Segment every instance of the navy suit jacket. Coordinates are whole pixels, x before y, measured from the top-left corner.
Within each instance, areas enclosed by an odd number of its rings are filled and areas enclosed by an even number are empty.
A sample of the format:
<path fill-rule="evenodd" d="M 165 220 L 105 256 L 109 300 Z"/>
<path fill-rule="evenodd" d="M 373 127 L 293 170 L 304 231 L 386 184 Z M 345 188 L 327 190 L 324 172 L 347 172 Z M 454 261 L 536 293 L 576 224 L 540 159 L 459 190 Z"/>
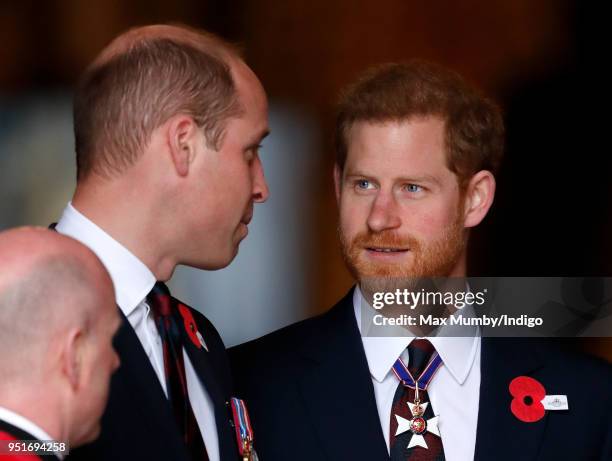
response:
<path fill-rule="evenodd" d="M 311 461 L 315 460 L 388 461 L 389 457 L 377 410 L 371 376 L 354 314 L 351 292 L 325 315 L 306 320 L 230 350 L 237 389 L 248 404 L 258 453 L 262 461 Z M 482 338 L 480 399 L 475 454 L 476 460 L 612 460 L 612 366 L 597 359 L 564 351 L 552 340 Z M 569 411 L 547 411 L 545 417 L 534 423 L 521 422 L 510 411 L 511 396 L 507 388 L 511 380 L 520 375 L 532 376 L 543 384 L 548 394 L 564 394 L 568 396 Z"/>
<path fill-rule="evenodd" d="M 167 399 L 156 374 L 133 328 L 123 314 L 123 322 L 114 339 L 114 346 L 121 360 L 120 366 L 112 377 L 108 404 L 102 417 L 100 437 L 93 443 L 71 451 L 69 459 L 88 461 L 106 460 L 119 461 L 149 460 L 170 461 L 191 461 L 184 444 Z M 227 354 L 223 343 L 212 323 L 196 310 L 189 308 L 205 341 L 209 351 L 195 347 L 186 336 L 184 345 L 197 374 L 207 390 L 213 402 L 219 442 L 221 461 L 236 461 L 240 459 L 231 419 L 231 412 L 227 404 L 231 395 L 232 383 Z"/>

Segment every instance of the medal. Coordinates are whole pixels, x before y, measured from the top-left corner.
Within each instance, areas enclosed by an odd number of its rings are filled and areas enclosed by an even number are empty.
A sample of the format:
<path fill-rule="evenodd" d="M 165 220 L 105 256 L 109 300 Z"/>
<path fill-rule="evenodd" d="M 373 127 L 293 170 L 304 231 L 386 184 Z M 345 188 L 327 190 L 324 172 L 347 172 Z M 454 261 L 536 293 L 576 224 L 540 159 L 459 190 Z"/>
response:
<path fill-rule="evenodd" d="M 258 459 L 257 455 L 253 447 L 254 436 L 247 410 L 244 401 L 237 398 L 231 397 L 230 402 L 238 446 L 239 453 L 243 461 L 257 461 Z"/>
<path fill-rule="evenodd" d="M 395 362 L 392 369 L 403 385 L 415 390 L 415 396 L 414 403 L 407 402 L 412 416 L 410 420 L 406 419 L 399 415 L 395 415 L 398 426 L 395 435 L 396 436 L 408 431 L 413 433 L 407 448 L 411 448 L 416 446 L 420 446 L 427 449 L 428 447 L 424 438 L 424 434 L 428 432 L 440 437 L 438 426 L 439 415 L 426 420 L 424 414 L 429 402 L 420 402 L 419 391 L 425 391 L 434 375 L 441 365 L 442 361 L 438 354 L 434 352 L 434 355 L 419 377 L 415 380 L 400 358 Z"/>
<path fill-rule="evenodd" d="M 403 433 L 409 430 L 413 434 L 407 447 L 410 448 L 417 446 L 428 448 L 423 435 L 428 432 L 440 437 L 438 426 L 439 414 L 427 420 L 423 416 L 429 402 L 421 403 L 418 397 L 418 386 L 415 390 L 415 403 L 407 402 L 412 415 L 412 419 L 408 420 L 398 415 L 395 415 L 398 425 L 395 436 Z"/>

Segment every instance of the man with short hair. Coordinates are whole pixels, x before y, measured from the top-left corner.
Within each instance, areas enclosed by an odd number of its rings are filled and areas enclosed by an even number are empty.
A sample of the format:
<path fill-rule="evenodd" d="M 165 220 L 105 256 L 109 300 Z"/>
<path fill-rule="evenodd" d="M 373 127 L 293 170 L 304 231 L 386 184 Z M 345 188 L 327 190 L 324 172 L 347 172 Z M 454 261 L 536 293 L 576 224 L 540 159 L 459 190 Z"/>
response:
<path fill-rule="evenodd" d="M 417 326 L 392 337 L 368 337 L 365 321 L 375 293 L 391 293 L 395 283 L 415 287 L 417 283 L 436 277 L 451 281 L 466 276 L 466 249 L 470 228 L 477 226 L 485 217 L 493 201 L 496 173 L 503 151 L 503 121 L 496 106 L 467 85 L 458 75 L 432 64 L 416 61 L 405 64 L 390 64 L 371 69 L 345 91 L 339 105 L 336 125 L 337 157 L 334 173 L 335 190 L 339 208 L 339 235 L 346 264 L 359 284 L 326 314 L 296 324 L 231 350 L 237 384 L 250 407 L 260 456 L 268 461 L 293 460 L 399 460 L 540 459 L 609 459 L 612 442 L 610 386 L 612 382 L 610 367 L 593 359 L 562 353 L 549 343 L 532 340 L 481 338 L 477 329 L 450 338 Z M 508 388 L 516 377 L 520 393 L 535 385 L 525 375 L 543 382 L 549 394 L 566 394 L 571 409 L 531 418 L 539 402 L 527 393 L 514 402 Z"/>
<path fill-rule="evenodd" d="M 26 456 L 28 450 L 20 446 L 22 452 L 8 450 L 9 441 L 46 441 L 49 456 L 62 458 L 69 449 L 94 440 L 100 432 L 100 420 L 107 401 L 111 375 L 120 363 L 112 345 L 112 339 L 120 324 L 120 319 L 113 300 L 114 291 L 111 279 L 96 255 L 75 240 L 45 229 L 19 228 L 0 233 L 0 352 L 0 438 L 3 442 L 3 453 Z"/>
<path fill-rule="evenodd" d="M 125 320 L 115 342 L 122 364 L 112 382 L 110 398 L 99 441 L 73 453 L 75 459 L 237 460 L 243 441 L 236 438 L 228 402 L 232 393 L 232 382 L 224 345 L 215 328 L 202 314 L 172 298 L 163 282 L 168 280 L 179 263 L 211 271 L 227 266 L 236 256 L 240 242 L 246 237 L 255 204 L 267 200 L 268 190 L 257 150 L 268 132 L 267 97 L 258 79 L 231 46 L 207 33 L 183 27 L 159 25 L 133 29 L 119 36 L 102 51 L 85 73 L 75 94 L 74 117 L 78 175 L 77 188 L 55 229 L 85 243 L 101 258 L 116 285 L 116 301 Z"/>

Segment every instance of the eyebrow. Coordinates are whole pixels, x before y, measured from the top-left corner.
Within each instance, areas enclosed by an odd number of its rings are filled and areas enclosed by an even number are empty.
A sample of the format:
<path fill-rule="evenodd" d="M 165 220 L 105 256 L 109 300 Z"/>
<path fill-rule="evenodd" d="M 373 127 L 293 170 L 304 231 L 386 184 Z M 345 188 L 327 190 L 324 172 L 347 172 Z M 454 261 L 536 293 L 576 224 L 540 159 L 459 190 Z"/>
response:
<path fill-rule="evenodd" d="M 425 182 L 434 184 L 440 186 L 441 184 L 440 180 L 434 176 L 426 174 L 426 175 L 415 176 L 407 177 L 409 176 L 404 177 L 400 176 L 393 179 L 395 183 L 396 182 L 421 183 Z M 353 171 L 355 172 L 347 171 L 346 178 L 353 177 L 375 178 L 375 176 L 370 175 L 362 173 L 358 171 Z"/>
<path fill-rule="evenodd" d="M 406 182 L 423 182 L 432 183 L 438 185 L 442 185 L 441 184 L 440 180 L 436 177 L 432 175 L 426 175 L 428 174 L 424 175 L 411 177 L 402 177 L 398 178 L 399 181 Z"/>
<path fill-rule="evenodd" d="M 258 147 L 263 140 L 270 134 L 270 130 L 269 129 L 265 129 L 258 137 L 256 141 L 253 142 L 246 146 L 245 150 L 249 150 Z"/>

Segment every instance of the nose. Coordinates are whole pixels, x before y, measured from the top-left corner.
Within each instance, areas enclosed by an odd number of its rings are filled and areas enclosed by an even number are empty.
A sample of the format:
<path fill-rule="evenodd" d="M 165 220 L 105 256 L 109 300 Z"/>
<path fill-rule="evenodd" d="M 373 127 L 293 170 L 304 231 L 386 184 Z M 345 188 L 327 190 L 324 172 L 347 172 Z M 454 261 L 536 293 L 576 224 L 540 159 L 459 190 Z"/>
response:
<path fill-rule="evenodd" d="M 257 203 L 262 203 L 266 201 L 270 195 L 269 190 L 264 174 L 263 166 L 258 155 L 253 161 L 253 201 Z"/>
<path fill-rule="evenodd" d="M 398 229 L 401 225 L 401 218 L 399 212 L 398 205 L 394 197 L 390 194 L 380 191 L 375 198 L 367 219 L 367 225 L 372 232 L 377 233 L 387 230 Z"/>

